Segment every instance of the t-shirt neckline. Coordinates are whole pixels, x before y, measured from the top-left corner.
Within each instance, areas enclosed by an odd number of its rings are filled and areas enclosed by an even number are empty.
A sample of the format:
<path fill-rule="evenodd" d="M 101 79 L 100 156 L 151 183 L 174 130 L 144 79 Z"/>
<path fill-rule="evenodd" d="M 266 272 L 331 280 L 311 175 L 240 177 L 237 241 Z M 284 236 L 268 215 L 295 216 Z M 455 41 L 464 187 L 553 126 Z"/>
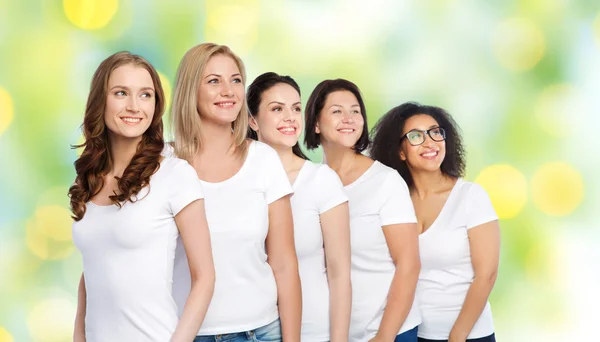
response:
<path fill-rule="evenodd" d="M 233 181 L 234 180 L 244 173 L 250 160 L 253 155 L 255 149 L 256 141 L 250 140 L 246 157 L 242 165 L 238 171 L 233 175 L 227 179 L 219 182 L 212 182 L 206 181 L 200 178 L 199 178 L 203 186 L 212 187 L 218 187 Z"/>
<path fill-rule="evenodd" d="M 459 187 L 459 183 L 462 183 L 463 179 L 459 177 L 453 187 L 451 191 L 442 208 L 435 219 L 429 227 L 429 228 L 419 235 L 423 236 L 428 232 L 432 230 L 443 216 L 447 210 L 446 208 L 447 208 L 453 199 Z"/>

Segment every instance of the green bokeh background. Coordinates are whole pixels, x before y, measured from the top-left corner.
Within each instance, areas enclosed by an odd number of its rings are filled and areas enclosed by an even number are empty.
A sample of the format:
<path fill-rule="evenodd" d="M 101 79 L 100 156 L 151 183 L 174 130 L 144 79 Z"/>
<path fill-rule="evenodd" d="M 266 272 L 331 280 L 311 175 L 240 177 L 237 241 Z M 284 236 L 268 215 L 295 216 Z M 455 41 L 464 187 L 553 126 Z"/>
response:
<path fill-rule="evenodd" d="M 600 4 L 596 1 L 537 0 L 523 1 L 476 1 L 472 0 L 406 1 L 314 1 L 286 0 L 206 1 L 74 0 L 0 1 L 0 341 L 68 341 L 71 336 L 78 280 L 82 269 L 81 258 L 71 242 L 67 190 L 74 178 L 73 163 L 78 154 L 68 146 L 81 141 L 80 127 L 92 75 L 101 60 L 121 49 L 145 56 L 159 71 L 169 95 L 180 58 L 191 46 L 209 41 L 228 45 L 245 60 L 249 82 L 266 70 L 294 76 L 302 88 L 304 101 L 315 85 L 324 79 L 341 77 L 354 81 L 364 93 L 370 126 L 391 107 L 410 100 L 446 107 L 462 128 L 468 152 L 467 180 L 477 181 L 487 189 L 502 220 L 502 251 L 499 277 L 490 299 L 499 341 L 597 341 L 600 274 L 600 235 L 597 216 L 599 183 L 595 175 L 600 165 L 598 131 L 600 124 Z M 320 161 L 320 150 L 309 155 Z"/>

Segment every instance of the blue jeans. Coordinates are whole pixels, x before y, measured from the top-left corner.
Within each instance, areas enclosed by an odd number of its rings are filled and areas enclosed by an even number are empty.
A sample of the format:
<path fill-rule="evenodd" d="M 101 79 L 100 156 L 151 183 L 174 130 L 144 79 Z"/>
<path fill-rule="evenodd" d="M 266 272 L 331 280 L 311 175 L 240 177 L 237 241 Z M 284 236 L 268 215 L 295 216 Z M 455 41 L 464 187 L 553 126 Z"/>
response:
<path fill-rule="evenodd" d="M 496 342 L 495 335 L 496 334 L 491 334 L 491 335 L 484 337 L 480 338 L 468 339 L 465 341 L 470 342 Z M 419 338 L 419 342 L 446 342 L 449 340 L 433 340 L 421 338 Z"/>
<path fill-rule="evenodd" d="M 418 340 L 417 335 L 418 327 L 415 327 L 412 329 L 404 332 L 396 336 L 394 342 L 417 342 Z"/>
<path fill-rule="evenodd" d="M 221 334 L 215 335 L 208 335 L 196 336 L 193 342 L 260 342 L 281 342 L 282 340 L 280 320 L 278 319 L 267 325 L 251 330 L 243 332 Z"/>

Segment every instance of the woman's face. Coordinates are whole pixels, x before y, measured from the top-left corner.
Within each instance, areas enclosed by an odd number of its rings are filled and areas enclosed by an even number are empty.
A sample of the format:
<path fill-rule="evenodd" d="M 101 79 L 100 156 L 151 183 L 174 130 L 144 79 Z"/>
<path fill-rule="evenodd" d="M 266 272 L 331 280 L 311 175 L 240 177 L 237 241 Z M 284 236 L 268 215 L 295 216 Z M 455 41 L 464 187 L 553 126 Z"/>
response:
<path fill-rule="evenodd" d="M 259 140 L 273 147 L 292 147 L 297 143 L 302 131 L 302 115 L 300 95 L 292 86 L 284 83 L 279 83 L 265 91 L 261 95 L 258 113 L 249 119 L 251 128 L 257 132 Z"/>
<path fill-rule="evenodd" d="M 202 79 L 198 91 L 198 101 L 197 105 L 200 116 L 204 119 L 222 124 L 234 122 L 240 112 L 245 96 L 245 91 L 243 79 L 239 69 L 236 63 L 231 57 L 224 55 L 216 55 L 210 58 L 202 75 Z"/>
<path fill-rule="evenodd" d="M 315 133 L 320 134 L 320 140 L 323 145 L 335 145 L 353 148 L 361 136 L 363 131 L 364 123 L 360 105 L 353 93 L 349 91 L 342 90 L 340 91 L 335 91 L 327 95 L 325 103 L 319 115 L 315 129 Z"/>
<path fill-rule="evenodd" d="M 109 136 L 130 139 L 140 139 L 152 123 L 155 110 L 156 98 L 154 84 L 151 75 L 145 68 L 128 64 L 115 68 L 109 77 L 104 119 L 109 132 Z"/>
<path fill-rule="evenodd" d="M 442 127 L 440 130 L 439 124 L 431 115 L 421 114 L 408 118 L 405 122 L 402 136 L 397 138 L 402 140 L 399 153 L 402 160 L 404 160 L 412 171 L 435 171 L 439 170 L 446 154 L 445 133 Z"/>

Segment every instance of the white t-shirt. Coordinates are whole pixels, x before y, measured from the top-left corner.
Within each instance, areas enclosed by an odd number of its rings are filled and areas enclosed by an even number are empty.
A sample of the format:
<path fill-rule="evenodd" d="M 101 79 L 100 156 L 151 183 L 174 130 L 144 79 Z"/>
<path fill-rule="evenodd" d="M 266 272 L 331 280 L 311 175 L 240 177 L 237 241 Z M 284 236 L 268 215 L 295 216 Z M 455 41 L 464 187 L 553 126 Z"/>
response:
<path fill-rule="evenodd" d="M 474 273 L 471 261 L 469 241 L 467 231 L 476 226 L 498 219 L 490 200 L 484 189 L 477 184 L 458 179 L 439 215 L 430 227 L 419 237 L 421 268 L 417 289 L 423 321 L 418 330 L 419 337 L 430 339 L 447 339 L 452 328 L 462 308 L 468 290 L 474 278 Z M 488 302 L 468 337 L 469 339 L 484 337 L 492 334 L 494 330 L 491 308 Z"/>
<path fill-rule="evenodd" d="M 85 325 L 86 340 L 90 342 L 97 341 L 169 341 L 178 323 L 177 309 L 171 294 L 176 241 L 179 234 L 174 217 L 191 202 L 203 198 L 203 192 L 195 170 L 185 161 L 175 158 L 163 158 L 159 169 L 150 179 L 150 184 L 138 193 L 136 203 L 125 202 L 120 210 L 116 205 L 98 206 L 91 202 L 86 203 L 87 210 L 82 220 L 74 223 L 72 229 L 73 241 L 82 254 L 87 299 Z"/>
<path fill-rule="evenodd" d="M 329 287 L 326 269 L 325 254 L 322 229 L 321 228 L 320 215 L 348 200 L 341 182 L 336 173 L 325 164 L 315 164 L 306 160 L 293 185 L 294 194 L 291 198 L 291 203 L 293 214 L 296 252 L 297 252 L 302 290 L 302 317 L 301 338 L 302 342 L 321 342 L 330 340 L 329 305 Z"/>
<path fill-rule="evenodd" d="M 273 272 L 267 261 L 265 242 L 269 227 L 268 212 L 268 205 L 293 192 L 289 180 L 277 153 L 270 146 L 254 140 L 250 145 L 243 166 L 235 175 L 224 181 L 216 183 L 201 181 L 205 196 L 205 210 L 210 231 L 216 278 L 215 289 L 207 314 L 197 335 L 211 335 L 246 331 L 266 325 L 279 318 L 277 302 L 277 288 Z M 174 276 L 173 295 L 181 313 L 189 293 L 191 284 L 189 268 L 183 245 L 178 240 Z"/>
<path fill-rule="evenodd" d="M 371 167 L 354 182 L 345 187 L 349 198 L 351 241 L 352 265 L 351 275 L 352 283 L 352 311 L 350 329 L 350 341 L 359 342 L 364 342 L 374 337 L 379 329 L 383 314 L 386 307 L 388 294 L 395 272 L 395 267 L 383 231 L 382 226 L 417 222 L 413 206 L 407 185 L 399 174 L 395 170 L 375 161 Z M 418 325 L 421 321 L 416 295 L 412 307 L 398 334 L 402 333 L 411 329 Z"/>

